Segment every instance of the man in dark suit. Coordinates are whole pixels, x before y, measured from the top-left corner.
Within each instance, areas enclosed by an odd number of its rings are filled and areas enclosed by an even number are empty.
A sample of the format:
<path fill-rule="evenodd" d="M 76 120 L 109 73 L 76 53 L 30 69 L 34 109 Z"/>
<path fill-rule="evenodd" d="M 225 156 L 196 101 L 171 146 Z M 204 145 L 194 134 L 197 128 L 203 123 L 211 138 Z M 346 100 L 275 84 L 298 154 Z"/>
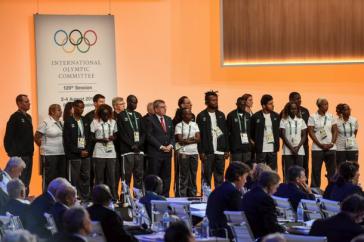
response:
<path fill-rule="evenodd" d="M 280 121 L 279 114 L 273 111 L 274 110 L 273 97 L 270 95 L 266 94 L 262 96 L 261 101 L 262 110 L 259 111 L 252 115 L 251 120 L 251 138 L 253 142 L 254 148 L 256 155 L 256 163 L 265 163 L 270 166 L 273 170 L 277 171 L 277 153 L 279 149 L 279 129 Z"/>
<path fill-rule="evenodd" d="M 153 104 L 155 112 L 155 115 L 148 118 L 147 127 L 147 147 L 149 159 L 149 174 L 158 175 L 163 181 L 163 195 L 167 197 L 169 196 L 170 185 L 171 179 L 171 164 L 172 152 L 174 148 L 175 143 L 173 123 L 171 118 L 165 115 L 166 113 L 166 103 L 162 100 L 156 100 Z"/>
<path fill-rule="evenodd" d="M 359 224 L 363 221 L 364 215 L 364 197 L 357 194 L 354 194 L 344 200 L 341 205 L 341 212 L 338 214 L 329 218 L 316 220 L 313 224 L 310 231 L 310 235 L 317 236 L 326 236 L 329 242 L 350 242 L 352 239 L 361 234 L 364 234 L 364 228 Z"/>
<path fill-rule="evenodd" d="M 245 102 L 242 97 L 239 97 L 236 102 L 237 108 L 229 113 L 227 116 L 227 126 L 229 139 L 230 157 L 231 161 L 251 162 L 251 158 L 250 125 L 250 114 L 244 110 L 246 107 Z"/>
<path fill-rule="evenodd" d="M 63 216 L 64 226 L 65 231 L 57 234 L 51 241 L 64 242 L 88 242 L 87 236 L 92 232 L 92 223 L 89 214 L 86 209 L 80 206 L 75 207 L 71 208 L 66 211 Z"/>
<path fill-rule="evenodd" d="M 52 180 L 48 186 L 47 191 L 45 192 L 34 200 L 29 207 L 26 222 L 26 229 L 27 229 L 34 234 L 38 235 L 41 238 L 47 238 L 51 236 L 50 231 L 46 229 L 47 220 L 44 216 L 44 212 L 49 213 L 50 208 L 54 205 L 56 193 L 59 187 L 64 184 L 70 184 L 65 178 L 57 178 Z"/>
<path fill-rule="evenodd" d="M 142 123 L 142 117 L 140 113 L 135 111 L 137 107 L 138 100 L 136 96 L 130 94 L 127 98 L 127 109 L 119 114 L 117 122 L 118 126 L 118 136 L 120 144 L 120 151 L 123 161 L 125 176 L 126 183 L 130 186 L 131 178 L 133 175 L 134 183 L 134 187 L 138 188 L 142 188 L 144 168 L 143 159 L 144 151 L 145 134 L 145 130 Z"/>
<path fill-rule="evenodd" d="M 151 218 L 151 201 L 154 200 L 166 200 L 163 196 L 159 195 L 162 193 L 163 187 L 163 183 L 160 177 L 159 177 L 155 175 L 147 175 L 144 181 L 145 195 L 138 201 L 144 205 L 147 212 L 150 218 Z"/>
<path fill-rule="evenodd" d="M 64 148 L 66 156 L 70 163 L 71 175 L 71 183 L 76 187 L 81 200 L 88 200 L 90 191 L 90 152 L 91 148 L 90 129 L 86 120 L 82 115 L 84 109 L 84 105 L 83 101 L 79 100 L 75 100 L 73 103 L 73 108 L 74 112 L 72 116 L 65 120 L 63 134 Z"/>
<path fill-rule="evenodd" d="M 308 124 L 308 120 L 310 116 L 309 110 L 301 105 L 301 97 L 300 93 L 296 92 L 291 92 L 289 95 L 289 101 L 292 102 L 296 103 L 298 110 L 301 115 L 302 119 L 305 121 L 306 125 Z M 306 177 L 308 178 L 309 170 L 308 162 L 309 158 L 309 152 L 308 137 L 303 145 L 305 153 L 304 157 L 303 158 L 303 167 L 305 170 Z M 307 132 L 306 135 L 308 134 Z"/>
<path fill-rule="evenodd" d="M 307 184 L 307 178 L 305 174 L 304 168 L 297 166 L 291 166 L 288 171 L 287 177 L 288 179 L 287 183 L 281 183 L 275 195 L 276 196 L 286 198 L 288 198 L 291 204 L 294 211 L 296 211 L 300 201 L 302 199 L 314 200 L 315 198 L 314 194 L 312 193 L 311 189 Z"/>
<path fill-rule="evenodd" d="M 87 209 L 90 215 L 91 221 L 99 221 L 106 237 L 107 241 L 114 242 L 131 242 L 138 241 L 125 231 L 123 227 L 123 220 L 116 212 L 109 208 L 109 206 L 112 201 L 112 195 L 110 191 L 109 187 L 103 184 L 100 184 L 95 186 L 92 192 L 93 205 Z"/>
<path fill-rule="evenodd" d="M 153 102 L 151 102 L 147 104 L 147 112 L 142 118 L 142 124 L 145 129 L 146 130 L 149 118 L 150 117 L 154 115 L 155 113 L 154 114 Z M 147 137 L 146 140 L 144 143 L 144 150 L 145 154 L 144 159 L 144 171 L 143 180 L 147 176 L 149 171 L 148 162 L 149 156 L 148 158 L 148 153 L 147 146 L 148 148 L 147 141 Z"/>
<path fill-rule="evenodd" d="M 246 216 L 255 238 L 260 238 L 265 236 L 269 234 L 278 232 L 280 233 L 286 231 L 283 227 L 278 224 L 276 206 L 273 199 L 271 195 L 275 193 L 279 184 L 280 179 L 277 173 L 271 171 L 267 172 L 263 172 L 260 176 L 258 181 L 259 185 L 248 192 L 243 196 L 242 203 L 242 208 Z"/>
<path fill-rule="evenodd" d="M 244 186 L 246 182 L 246 179 L 249 174 L 250 168 L 246 165 L 242 163 L 236 161 L 231 163 L 227 169 L 225 175 L 225 181 L 211 193 L 208 199 L 207 205 L 206 214 L 209 220 L 211 230 L 214 231 L 216 236 L 223 236 L 226 228 L 229 232 L 229 238 L 233 238 L 232 233 L 228 226 L 224 211 L 241 211 L 241 203 L 242 193 L 241 191 Z"/>
<path fill-rule="evenodd" d="M 208 107 L 198 114 L 196 121 L 199 127 L 201 139 L 198 145 L 198 149 L 201 160 L 203 164 L 203 181 L 209 186 L 211 186 L 211 180 L 213 174 L 214 176 L 215 187 L 216 187 L 223 183 L 223 176 L 225 168 L 225 161 L 229 156 L 228 150 L 229 150 L 228 132 L 224 113 L 218 110 L 218 97 L 217 92 L 210 91 L 205 93 L 205 103 Z"/>
<path fill-rule="evenodd" d="M 58 188 L 56 195 L 56 202 L 50 209 L 49 213 L 52 215 L 57 227 L 58 232 L 62 232 L 64 231 L 63 224 L 63 216 L 65 212 L 66 211 L 71 207 L 75 205 L 76 201 L 76 189 L 68 184 L 64 184 Z"/>
<path fill-rule="evenodd" d="M 25 186 L 21 180 L 19 179 L 13 179 L 8 182 L 7 186 L 8 196 L 9 194 L 9 199 L 5 206 L 1 207 L 1 214 L 6 215 L 7 212 L 15 216 L 19 216 L 24 227 L 25 227 L 26 219 L 27 212 L 29 208 L 29 202 L 25 200 L 26 194 L 26 190 Z"/>
<path fill-rule="evenodd" d="M 32 172 L 33 159 L 34 147 L 34 141 L 32 119 L 30 115 L 26 112 L 30 109 L 30 102 L 28 96 L 23 94 L 21 94 L 16 97 L 16 103 L 19 109 L 14 113 L 13 113 L 7 123 L 6 130 L 4 138 L 4 146 L 7 153 L 9 157 L 17 156 L 22 158 L 26 165 L 26 167 L 22 173 L 20 178 L 24 183 L 27 189 L 27 196 L 29 193 L 29 186 L 31 178 Z"/>

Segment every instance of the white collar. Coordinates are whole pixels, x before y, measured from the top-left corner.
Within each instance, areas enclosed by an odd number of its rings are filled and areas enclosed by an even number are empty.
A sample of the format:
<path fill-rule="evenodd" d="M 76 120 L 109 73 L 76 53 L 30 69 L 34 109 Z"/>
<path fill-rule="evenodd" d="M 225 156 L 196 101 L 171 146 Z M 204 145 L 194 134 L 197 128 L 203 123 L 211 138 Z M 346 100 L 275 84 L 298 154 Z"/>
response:
<path fill-rule="evenodd" d="M 182 122 L 181 123 L 186 125 L 190 125 L 192 122 L 191 120 L 189 123 L 187 123 L 182 120 Z"/>
<path fill-rule="evenodd" d="M 51 197 L 54 201 L 56 201 L 54 196 L 51 192 L 47 191 L 47 192 Z"/>
<path fill-rule="evenodd" d="M 28 205 L 31 203 L 27 200 L 26 200 L 18 198 L 19 199 L 14 199 L 24 204 L 28 204 Z"/>
<path fill-rule="evenodd" d="M 165 119 L 164 118 L 164 116 L 161 116 L 157 114 L 156 115 L 160 121 L 161 118 Z"/>
<path fill-rule="evenodd" d="M 88 241 L 86 237 L 78 233 L 73 234 L 74 236 L 79 238 L 86 242 Z"/>
<path fill-rule="evenodd" d="M 298 119 L 298 117 L 296 116 L 292 119 L 289 115 L 288 118 L 290 121 L 297 121 Z"/>
<path fill-rule="evenodd" d="M 4 170 L 3 173 L 6 177 L 7 178 L 10 180 L 12 180 L 11 176 Z"/>

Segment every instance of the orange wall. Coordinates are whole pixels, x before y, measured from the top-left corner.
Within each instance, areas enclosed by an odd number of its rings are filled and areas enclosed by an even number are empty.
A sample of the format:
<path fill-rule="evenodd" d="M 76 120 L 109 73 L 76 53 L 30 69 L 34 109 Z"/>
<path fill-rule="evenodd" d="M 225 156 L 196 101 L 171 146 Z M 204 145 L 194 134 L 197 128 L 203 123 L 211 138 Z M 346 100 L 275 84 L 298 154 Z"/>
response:
<path fill-rule="evenodd" d="M 302 93 L 303 105 L 314 111 L 316 97 L 326 96 L 331 104 L 330 111 L 334 112 L 335 105 L 340 102 L 348 102 L 353 110 L 353 115 L 357 117 L 360 123 L 364 123 L 364 113 L 359 112 L 363 99 L 364 84 L 361 80 L 364 74 L 363 65 L 320 65 L 253 67 L 220 67 L 220 37 L 219 0 L 112 0 L 110 5 L 111 14 L 115 15 L 118 92 L 123 97 L 131 93 L 137 94 L 140 101 L 139 111 L 144 112 L 146 103 L 157 98 L 163 98 L 167 101 L 169 115 L 173 115 L 178 97 L 187 94 L 192 100 L 195 114 L 203 108 L 203 92 L 210 89 L 219 90 L 220 98 L 220 108 L 226 113 L 234 108 L 236 97 L 246 92 L 252 93 L 255 98 L 255 110 L 259 109 L 259 97 L 265 93 L 271 93 L 275 98 L 276 110 L 280 111 L 286 101 L 289 92 L 295 90 Z M 30 94 L 33 105 L 31 111 L 35 126 L 37 125 L 34 35 L 33 14 L 37 12 L 44 14 L 109 14 L 109 2 L 98 0 L 39 0 L 38 5 L 36 0 L 0 0 L 0 30 L 2 34 L 0 41 L 0 81 L 2 85 L 0 99 L 1 104 L 0 127 L 0 137 L 3 137 L 8 116 L 16 109 L 14 98 L 19 93 Z M 32 194 L 39 194 L 41 180 L 37 173 L 38 165 L 35 160 L 31 189 Z M 1 141 L 0 154 L 0 167 L 4 168 L 7 158 Z M 363 148 L 362 134 L 359 131 L 359 145 Z M 360 169 L 363 173 L 364 166 Z"/>

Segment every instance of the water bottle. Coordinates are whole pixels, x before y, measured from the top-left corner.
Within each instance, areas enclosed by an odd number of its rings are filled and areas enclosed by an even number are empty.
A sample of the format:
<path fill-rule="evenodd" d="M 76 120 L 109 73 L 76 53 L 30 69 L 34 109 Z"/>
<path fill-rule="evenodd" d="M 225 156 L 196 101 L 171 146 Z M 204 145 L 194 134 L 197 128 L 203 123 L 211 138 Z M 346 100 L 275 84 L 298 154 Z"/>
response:
<path fill-rule="evenodd" d="M 209 221 L 207 217 L 205 216 L 202 222 L 201 230 L 201 234 L 202 238 L 209 238 Z"/>
<path fill-rule="evenodd" d="M 205 202 L 205 204 L 208 200 L 208 195 L 209 197 L 211 190 L 210 192 L 210 188 L 204 181 L 202 189 L 203 195 L 203 202 Z"/>
<path fill-rule="evenodd" d="M 302 205 L 302 203 L 299 203 L 298 207 L 297 208 L 297 222 L 304 222 L 304 209 Z"/>
<path fill-rule="evenodd" d="M 139 221 L 140 213 L 139 207 L 136 207 L 134 211 L 133 222 L 134 224 L 139 225 L 140 225 Z"/>
<path fill-rule="evenodd" d="M 170 222 L 170 216 L 168 212 L 166 211 L 163 215 L 162 220 L 162 224 L 164 232 L 169 226 Z"/>

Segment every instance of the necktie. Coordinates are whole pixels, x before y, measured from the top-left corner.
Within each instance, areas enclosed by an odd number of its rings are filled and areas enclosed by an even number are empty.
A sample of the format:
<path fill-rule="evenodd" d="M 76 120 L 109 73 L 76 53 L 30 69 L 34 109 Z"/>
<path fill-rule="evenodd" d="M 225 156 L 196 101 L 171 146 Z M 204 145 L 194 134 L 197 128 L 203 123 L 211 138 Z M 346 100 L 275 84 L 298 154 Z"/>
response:
<path fill-rule="evenodd" d="M 166 133 L 167 132 L 164 120 L 163 116 L 162 118 L 161 116 L 160 121 L 161 125 L 164 132 Z"/>

